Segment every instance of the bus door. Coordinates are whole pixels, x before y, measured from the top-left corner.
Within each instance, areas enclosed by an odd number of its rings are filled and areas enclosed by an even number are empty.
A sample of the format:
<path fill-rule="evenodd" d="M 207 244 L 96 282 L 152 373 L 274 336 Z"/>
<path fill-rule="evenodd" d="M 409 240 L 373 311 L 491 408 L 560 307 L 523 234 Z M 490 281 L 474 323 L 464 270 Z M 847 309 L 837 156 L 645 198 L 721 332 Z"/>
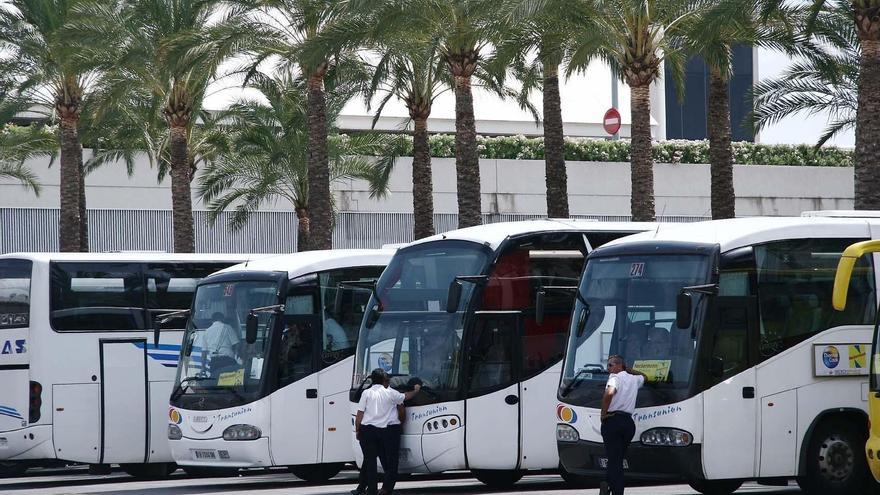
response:
<path fill-rule="evenodd" d="M 302 283 L 291 282 L 292 286 L 287 295 L 280 339 L 276 340 L 278 352 L 274 354 L 278 357 L 275 390 L 271 396 L 271 427 L 270 440 L 273 462 L 278 465 L 297 465 L 318 463 L 321 458 L 321 434 L 323 430 L 321 411 L 321 401 L 318 390 L 317 357 L 322 337 L 316 278 L 312 276 L 308 282 Z"/>
<path fill-rule="evenodd" d="M 519 465 L 521 439 L 520 420 L 521 409 L 520 404 L 521 393 L 518 377 L 519 338 L 522 312 L 516 311 L 499 312 L 477 312 L 465 351 L 466 375 L 466 387 L 465 422 L 467 463 L 470 469 L 487 469 L 508 470 L 517 469 Z"/>
<path fill-rule="evenodd" d="M 756 476 L 756 455 L 759 440 L 758 423 L 758 395 L 755 364 L 757 360 L 758 338 L 758 322 L 756 297 L 750 296 L 719 296 L 711 299 L 703 343 L 706 358 L 697 367 L 697 373 L 703 375 L 710 385 L 704 394 L 704 419 L 703 466 L 708 479 L 751 478 Z"/>
<path fill-rule="evenodd" d="M 13 259 L 2 259 L 0 263 L 0 394 L 0 431 L 15 431 L 39 420 L 42 412 L 39 406 L 43 393 L 41 384 L 37 382 L 29 382 L 29 335 L 31 280 L 32 261 Z"/>
<path fill-rule="evenodd" d="M 100 349 L 101 417 L 101 450 L 98 463 L 148 463 L 148 444 L 149 430 L 147 426 L 149 405 L 147 394 L 147 368 L 146 339 L 102 339 L 99 343 Z"/>

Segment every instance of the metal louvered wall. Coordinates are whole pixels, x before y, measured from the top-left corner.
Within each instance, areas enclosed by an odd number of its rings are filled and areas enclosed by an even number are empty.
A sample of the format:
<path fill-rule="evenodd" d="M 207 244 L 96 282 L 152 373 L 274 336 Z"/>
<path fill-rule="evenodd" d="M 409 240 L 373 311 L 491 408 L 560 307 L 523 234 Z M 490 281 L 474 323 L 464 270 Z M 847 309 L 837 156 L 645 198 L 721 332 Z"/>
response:
<path fill-rule="evenodd" d="M 223 213 L 212 226 L 205 211 L 194 211 L 196 252 L 231 253 L 288 253 L 296 250 L 297 232 L 297 218 L 294 212 L 257 212 L 252 214 L 242 228 L 234 231 L 226 228 L 232 213 Z M 131 250 L 162 251 L 173 251 L 171 212 L 166 210 L 88 210 L 89 248 L 94 252 Z M 388 244 L 411 242 L 414 218 L 411 213 L 342 212 L 337 214 L 333 236 L 334 248 L 373 248 Z M 13 208 L 0 208 L 0 253 L 22 251 L 45 252 L 58 250 L 59 209 Z M 544 218 L 540 215 L 512 214 L 483 214 L 483 223 L 524 220 Z M 457 228 L 457 214 L 434 214 L 435 232 L 445 232 Z M 574 218 L 593 219 L 604 221 L 629 221 L 630 216 L 575 215 Z M 687 222 L 707 220 L 703 217 L 658 217 L 661 222 Z"/>

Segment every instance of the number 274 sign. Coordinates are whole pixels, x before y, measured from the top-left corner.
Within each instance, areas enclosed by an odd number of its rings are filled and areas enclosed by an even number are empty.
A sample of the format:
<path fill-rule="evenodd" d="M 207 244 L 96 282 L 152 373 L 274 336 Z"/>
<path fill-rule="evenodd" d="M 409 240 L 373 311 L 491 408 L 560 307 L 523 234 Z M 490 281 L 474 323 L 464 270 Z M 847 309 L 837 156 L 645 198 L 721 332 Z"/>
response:
<path fill-rule="evenodd" d="M 645 268 L 645 262 L 640 262 L 631 264 L 630 275 L 632 277 L 640 277 L 644 276 Z"/>

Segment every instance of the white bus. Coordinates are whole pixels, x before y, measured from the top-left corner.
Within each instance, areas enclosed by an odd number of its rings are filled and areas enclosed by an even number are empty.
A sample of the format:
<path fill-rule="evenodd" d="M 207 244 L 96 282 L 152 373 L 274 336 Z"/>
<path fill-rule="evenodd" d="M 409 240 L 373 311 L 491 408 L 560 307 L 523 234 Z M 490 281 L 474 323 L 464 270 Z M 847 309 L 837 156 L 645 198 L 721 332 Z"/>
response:
<path fill-rule="evenodd" d="M 180 330 L 167 332 L 156 348 L 151 324 L 158 315 L 190 307 L 196 282 L 208 274 L 247 259 L 247 255 L 211 255 L 132 253 L 99 254 L 15 253 L 0 256 L 0 458 L 3 474 L 12 475 L 54 459 L 103 466 L 118 462 L 127 473 L 137 476 L 162 476 L 173 468 L 166 438 L 167 399 L 171 392 L 183 328 L 180 320 L 168 324 Z"/>
<path fill-rule="evenodd" d="M 872 257 L 863 257 L 856 265 L 844 313 L 832 310 L 832 293 L 836 268 L 842 252 L 853 242 L 880 237 L 880 218 L 833 218 L 842 212 L 815 213 L 801 218 L 758 218 L 711 221 L 634 236 L 597 249 L 588 258 L 575 308 L 556 410 L 558 448 L 563 468 L 576 474 L 601 476 L 607 463 L 600 433 L 601 400 L 607 378 L 607 356 L 621 354 L 629 365 L 651 377 L 639 392 L 635 414 L 636 434 L 626 456 L 625 471 L 633 478 L 685 480 L 703 494 L 730 494 L 745 480 L 781 485 L 794 478 L 807 494 L 835 495 L 868 493 L 870 478 L 863 449 L 868 433 L 868 361 L 877 297 L 877 278 Z"/>
<path fill-rule="evenodd" d="M 321 481 L 335 476 L 346 462 L 352 462 L 347 398 L 359 325 L 373 285 L 395 252 L 387 249 L 315 251 L 279 256 L 235 266 L 203 279 L 197 287 L 186 331 L 166 428 L 174 460 L 189 472 L 219 473 L 245 467 L 287 466 L 294 475 L 309 481 Z"/>
<path fill-rule="evenodd" d="M 408 418 L 404 425 L 400 457 L 400 472 L 439 472 L 469 468 L 483 483 L 499 486 L 515 483 L 526 470 L 559 468 L 554 436 L 555 422 L 544 411 L 553 407 L 574 293 L 585 257 L 593 248 L 619 237 L 653 228 L 653 224 L 613 223 L 567 220 L 544 220 L 493 224 L 454 231 L 421 240 L 400 249 L 379 280 L 360 331 L 351 399 L 352 414 L 370 371 L 380 366 L 392 375 L 392 387 L 405 390 L 415 378 L 423 382 L 422 392 L 407 404 Z M 542 311 L 536 310 L 537 293 L 546 292 Z M 353 444 L 360 463 L 361 448 Z"/>

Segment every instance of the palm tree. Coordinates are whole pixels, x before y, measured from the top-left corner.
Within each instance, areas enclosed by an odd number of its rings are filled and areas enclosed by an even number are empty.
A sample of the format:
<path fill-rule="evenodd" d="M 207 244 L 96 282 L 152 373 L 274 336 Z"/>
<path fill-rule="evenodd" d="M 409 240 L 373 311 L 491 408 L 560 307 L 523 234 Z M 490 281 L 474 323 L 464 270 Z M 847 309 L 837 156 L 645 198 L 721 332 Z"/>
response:
<path fill-rule="evenodd" d="M 605 39 L 601 48 L 602 55 L 619 69 L 622 78 L 631 88 L 631 167 L 632 181 L 631 212 L 633 221 L 653 221 L 655 214 L 654 204 L 652 148 L 650 122 L 650 85 L 660 77 L 660 65 L 665 62 L 679 68 L 684 60 L 682 47 L 677 37 L 685 30 L 687 22 L 696 17 L 707 2 L 694 0 L 595 0 L 597 32 Z"/>
<path fill-rule="evenodd" d="M 309 169 L 311 132 L 307 125 L 311 117 L 308 112 L 311 87 L 301 79 L 285 75 L 273 77 L 255 74 L 251 85 L 261 92 L 268 104 L 247 99 L 233 105 L 221 118 L 230 125 L 222 125 L 217 129 L 228 137 L 230 146 L 219 153 L 205 168 L 199 179 L 198 195 L 208 203 L 212 222 L 227 208 L 235 208 L 229 226 L 238 229 L 245 224 L 250 213 L 267 202 L 285 199 L 294 205 L 298 220 L 298 250 L 312 249 L 314 245 L 309 238 L 311 217 Z M 329 178 L 331 182 L 354 178 L 368 180 L 373 198 L 386 194 L 395 154 L 388 154 L 395 140 L 388 136 L 363 133 L 351 136 L 334 135 L 328 142 Z M 327 114 L 332 123 L 351 94 L 331 92 L 327 102 Z M 378 161 L 367 156 L 382 156 Z"/>
<path fill-rule="evenodd" d="M 859 70 L 855 135 L 855 166 L 854 197 L 856 209 L 880 210 L 880 128 L 880 120 L 877 115 L 880 104 L 880 0 L 813 0 L 813 20 L 817 19 L 825 12 L 839 12 L 849 18 L 853 26 L 859 45 Z M 812 32 L 817 23 L 811 21 L 808 26 Z M 774 0 L 773 4 L 783 4 L 785 0 Z"/>
<path fill-rule="evenodd" d="M 280 70 L 291 72 L 298 70 L 304 75 L 308 88 L 308 107 L 309 151 L 308 158 L 309 206 L 309 249 L 332 249 L 333 208 L 330 190 L 329 149 L 328 136 L 329 128 L 326 86 L 357 82 L 366 72 L 355 50 L 338 46 L 321 45 L 318 50 L 305 50 L 314 40 L 346 19 L 345 0 L 262 0 L 250 17 L 252 34 L 249 47 L 256 53 L 251 70 L 255 73 L 258 65 L 267 60 L 278 61 Z"/>
<path fill-rule="evenodd" d="M 505 15 L 499 15 L 499 2 L 490 0 L 361 0 L 350 2 L 372 13 L 372 39 L 381 40 L 389 38 L 411 37 L 438 40 L 440 54 L 452 79 L 456 103 L 456 130 L 455 147 L 459 220 L 459 228 L 481 224 L 481 207 L 479 157 L 477 145 L 472 87 L 474 77 L 484 64 L 489 47 L 510 32 L 510 26 Z"/>
<path fill-rule="evenodd" d="M 392 98 L 397 98 L 405 104 L 413 124 L 412 142 L 413 146 L 412 183 L 414 222 L 413 239 L 419 239 L 435 234 L 433 222 L 433 194 L 431 160 L 429 143 L 428 122 L 434 100 L 451 85 L 436 44 L 407 37 L 403 39 L 388 39 L 374 48 L 382 55 L 375 67 L 371 83 L 364 95 L 369 105 L 375 96 L 383 94 L 374 119 L 374 126 L 385 106 Z"/>
<path fill-rule="evenodd" d="M 753 96 L 755 109 L 752 118 L 754 126 L 758 130 L 786 118 L 800 113 L 829 115 L 830 122 L 816 144 L 818 148 L 843 131 L 855 128 L 857 123 L 860 58 L 859 39 L 855 31 L 855 27 L 846 11 L 832 10 L 818 17 L 813 30 L 821 42 L 819 51 L 804 53 L 777 78 L 761 81 L 753 86 Z"/>
<path fill-rule="evenodd" d="M 85 56 L 66 29 L 76 15 L 76 7 L 84 2 L 77 0 L 8 0 L 0 11 L 0 44 L 2 56 L 2 76 L 5 80 L 4 86 L 11 88 L 12 98 L 17 100 L 20 105 L 40 111 L 47 108 L 46 117 L 59 122 L 60 166 L 60 200 L 59 243 L 61 251 L 88 251 L 82 151 L 80 135 L 80 118 L 84 99 L 95 81 L 96 72 L 90 69 Z"/>
<path fill-rule="evenodd" d="M 772 49 L 793 51 L 796 44 L 795 28 L 792 22 L 800 9 L 793 9 L 783 6 L 767 6 L 763 0 L 721 0 L 702 12 L 695 21 L 689 24 L 682 37 L 688 55 L 699 57 L 705 62 L 709 72 L 707 103 L 707 128 L 710 146 L 711 194 L 712 219 L 735 218 L 735 195 L 733 181 L 733 152 L 731 138 L 731 121 L 729 103 L 729 79 L 733 75 L 732 56 L 733 46 L 737 44 L 756 45 Z"/>
<path fill-rule="evenodd" d="M 509 35 L 499 41 L 491 63 L 493 68 L 490 72 L 503 74 L 506 67 L 511 67 L 514 75 L 521 83 L 521 90 L 526 93 L 536 89 L 542 91 L 547 216 L 557 218 L 569 218 L 567 175 L 564 156 L 564 134 L 559 79 L 561 69 L 576 55 L 584 65 L 598 55 L 599 40 L 594 37 L 590 25 L 594 16 L 590 2 L 572 2 L 565 0 L 535 1 L 526 1 L 509 5 L 506 11 L 513 27 Z"/>
<path fill-rule="evenodd" d="M 150 103 L 161 102 L 155 106 L 167 126 L 167 162 L 171 178 L 174 252 L 193 252 L 195 248 L 191 192 L 191 183 L 194 173 L 190 150 L 190 138 L 209 85 L 218 78 L 218 66 L 237 53 L 244 37 L 235 22 L 241 11 L 227 6 L 221 12 L 216 1 L 194 0 L 131 0 L 123 3 L 120 9 L 102 12 L 105 18 L 99 34 L 118 43 L 120 56 L 111 74 L 104 104 L 122 108 L 143 97 Z M 155 118 L 142 125 L 149 128 Z"/>

